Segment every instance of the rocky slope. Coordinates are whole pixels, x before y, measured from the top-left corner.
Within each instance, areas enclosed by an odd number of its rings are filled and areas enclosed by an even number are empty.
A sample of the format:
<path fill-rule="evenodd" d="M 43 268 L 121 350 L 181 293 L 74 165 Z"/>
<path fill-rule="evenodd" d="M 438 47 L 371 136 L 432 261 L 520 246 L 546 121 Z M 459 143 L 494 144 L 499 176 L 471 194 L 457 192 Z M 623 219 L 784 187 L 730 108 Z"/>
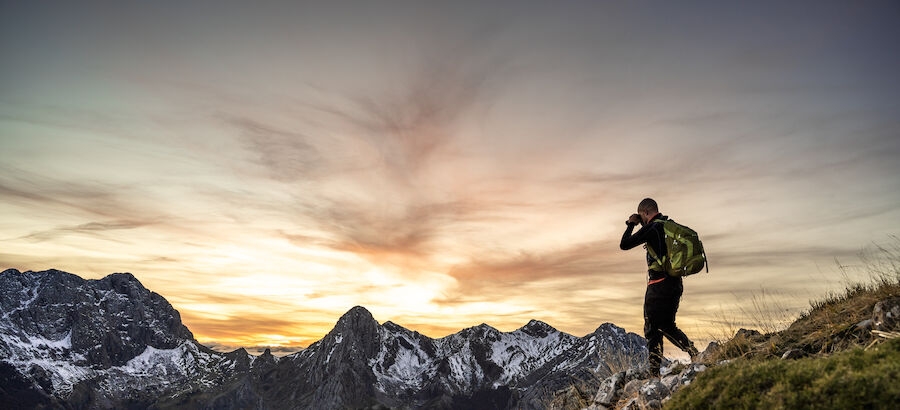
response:
<path fill-rule="evenodd" d="M 673 364 L 663 370 L 662 379 L 651 379 L 638 368 L 614 374 L 603 381 L 592 400 L 579 402 L 569 397 L 570 407 L 584 407 L 592 410 L 613 409 L 655 409 L 663 407 L 680 409 L 733 408 L 895 408 L 900 398 L 900 374 L 897 370 L 900 356 L 900 276 L 895 263 L 893 275 L 876 276 L 874 283 L 850 285 L 843 294 L 833 294 L 823 300 L 811 302 L 811 308 L 783 330 L 764 334 L 756 330 L 740 329 L 728 340 L 721 343 L 714 342 L 690 365 Z"/>
<path fill-rule="evenodd" d="M 503 332 L 482 324 L 436 340 L 388 321 L 380 325 L 365 308 L 356 306 L 341 317 L 330 333 L 303 351 L 277 359 L 268 352 L 256 358 L 242 349 L 222 354 L 201 346 L 181 322 L 178 312 L 161 296 L 146 289 L 130 274 L 113 274 L 98 280 L 87 280 L 62 271 L 22 272 L 11 269 L 0 274 L 0 408 L 64 407 L 69 408 L 131 407 L 136 408 L 355 408 L 377 406 L 417 408 L 545 408 L 565 389 L 583 390 L 591 395 L 612 372 L 608 364 L 614 358 L 639 363 L 646 359 L 645 339 L 608 323 L 583 337 L 574 337 L 535 320 L 512 332 Z"/>

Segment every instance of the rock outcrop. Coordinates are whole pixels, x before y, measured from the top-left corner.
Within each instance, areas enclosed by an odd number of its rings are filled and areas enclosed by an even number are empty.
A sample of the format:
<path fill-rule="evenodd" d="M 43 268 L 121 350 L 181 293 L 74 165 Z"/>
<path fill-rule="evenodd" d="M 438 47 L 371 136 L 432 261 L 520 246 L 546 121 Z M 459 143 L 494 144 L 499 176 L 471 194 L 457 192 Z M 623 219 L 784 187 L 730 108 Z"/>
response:
<path fill-rule="evenodd" d="M 873 310 L 872 324 L 876 330 L 883 331 L 887 331 L 900 330 L 900 298 L 891 298 L 877 302 Z"/>
<path fill-rule="evenodd" d="M 649 378 L 645 368 L 641 367 L 634 368 L 614 374 L 604 380 L 587 409 L 597 410 L 608 409 L 658 409 L 677 391 L 682 387 L 690 384 L 699 373 L 707 369 L 705 364 L 694 363 L 684 366 L 677 363 L 672 363 L 668 366 L 662 368 L 662 378 Z M 683 369 L 677 372 L 672 371 L 677 369 Z"/>

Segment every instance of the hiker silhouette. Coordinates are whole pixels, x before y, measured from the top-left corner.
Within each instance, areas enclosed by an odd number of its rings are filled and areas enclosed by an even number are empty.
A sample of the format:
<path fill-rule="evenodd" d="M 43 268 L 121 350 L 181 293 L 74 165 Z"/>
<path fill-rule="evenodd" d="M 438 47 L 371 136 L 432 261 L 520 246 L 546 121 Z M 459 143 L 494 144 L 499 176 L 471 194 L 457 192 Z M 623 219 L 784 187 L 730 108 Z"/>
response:
<path fill-rule="evenodd" d="M 644 335 L 647 340 L 649 353 L 648 359 L 650 372 L 653 377 L 659 377 L 660 367 L 663 355 L 663 336 L 671 341 L 675 346 L 688 353 L 693 361 L 698 353 L 692 342 L 675 324 L 675 318 L 683 291 L 682 277 L 669 275 L 659 261 L 650 255 L 666 255 L 667 253 L 663 223 L 668 217 L 660 213 L 656 201 L 650 198 L 645 198 L 638 204 L 637 213 L 631 215 L 626 222 L 627 227 L 619 244 L 622 250 L 628 250 L 642 244 L 647 248 L 648 280 L 644 302 Z M 643 226 L 636 233 L 632 234 L 634 228 L 639 223 Z"/>

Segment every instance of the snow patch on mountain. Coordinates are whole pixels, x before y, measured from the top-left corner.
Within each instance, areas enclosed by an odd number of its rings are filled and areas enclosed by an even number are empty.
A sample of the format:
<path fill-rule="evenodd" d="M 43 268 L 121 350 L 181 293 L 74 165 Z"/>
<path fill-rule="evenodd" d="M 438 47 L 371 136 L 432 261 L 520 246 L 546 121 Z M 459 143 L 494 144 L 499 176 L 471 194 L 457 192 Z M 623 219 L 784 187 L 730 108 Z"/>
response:
<path fill-rule="evenodd" d="M 563 333 L 551 328 L 542 335 L 536 336 L 528 333 L 524 327 L 508 333 L 501 333 L 499 339 L 493 342 L 491 346 L 492 353 L 490 357 L 491 361 L 503 368 L 503 372 L 494 385 L 496 386 L 513 384 L 570 348 L 572 347 L 577 338 L 571 335 Z"/>
<path fill-rule="evenodd" d="M 15 367 L 21 374 L 42 374 L 50 380 L 55 394 L 64 397 L 70 394 L 74 386 L 83 381 L 100 377 L 108 391 L 115 391 L 114 385 L 131 389 L 137 386 L 150 386 L 163 387 L 175 381 L 199 376 L 198 381 L 211 386 L 212 380 L 205 379 L 203 369 L 222 360 L 219 357 L 200 351 L 194 343 L 184 342 L 173 349 L 159 349 L 148 345 L 144 352 L 130 360 L 122 366 L 114 366 L 107 369 L 96 369 L 86 362 L 84 356 L 71 352 L 71 330 L 63 339 L 55 340 L 34 336 L 19 337 L 0 334 L 0 339 L 6 346 L 9 353 L 4 355 L 3 360 Z M 111 380 L 118 377 L 118 382 Z"/>
<path fill-rule="evenodd" d="M 5 374 L 32 383 L 36 390 L 63 400 L 88 397 L 93 406 L 140 405 L 190 403 L 202 406 L 246 408 L 266 404 L 266 408 L 301 407 L 327 402 L 330 407 L 353 407 L 376 400 L 397 407 L 427 406 L 434 401 L 453 403 L 487 395 L 506 402 L 538 407 L 552 393 L 569 385 L 573 377 L 598 377 L 609 370 L 602 366 L 612 354 L 646 359 L 646 346 L 641 337 L 610 324 L 601 325 L 595 332 L 579 338 L 535 320 L 512 332 L 502 332 L 484 323 L 435 340 L 388 321 L 380 324 L 360 305 L 349 310 L 325 337 L 301 351 L 278 359 L 267 352 L 257 358 L 243 349 L 221 354 L 199 344 L 182 324 L 178 312 L 159 295 L 147 290 L 131 274 L 113 274 L 99 280 L 87 280 L 61 271 L 25 272 L 6 270 L 0 276 L 0 360 L 9 363 Z"/>
<path fill-rule="evenodd" d="M 74 362 L 85 360 L 82 355 L 71 353 L 71 330 L 65 336 L 59 339 L 50 339 L 39 336 L 27 335 L 22 332 L 10 333 L 0 333 L 0 350 L 3 360 L 14 366 L 23 374 L 31 374 L 37 372 L 45 372 L 49 378 L 55 390 L 68 393 L 74 384 L 82 380 L 92 377 L 96 372 L 89 367 L 75 365 Z M 5 330 L 9 330 L 8 325 Z"/>
<path fill-rule="evenodd" d="M 369 361 L 369 365 L 376 377 L 376 386 L 382 391 L 387 391 L 394 387 L 400 387 L 408 389 L 415 388 L 422 384 L 422 378 L 434 374 L 435 359 L 420 348 L 418 341 L 412 339 L 408 331 L 395 325 L 386 323 L 378 328 L 380 347 L 376 355 Z M 390 330 L 393 328 L 400 328 L 396 330 Z"/>

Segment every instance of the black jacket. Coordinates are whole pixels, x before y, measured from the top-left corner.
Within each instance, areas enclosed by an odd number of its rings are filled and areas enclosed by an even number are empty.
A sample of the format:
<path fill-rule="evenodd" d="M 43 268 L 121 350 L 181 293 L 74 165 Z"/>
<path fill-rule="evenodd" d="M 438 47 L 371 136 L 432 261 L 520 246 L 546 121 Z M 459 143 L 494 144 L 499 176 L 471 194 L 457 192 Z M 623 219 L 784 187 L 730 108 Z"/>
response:
<path fill-rule="evenodd" d="M 664 238 L 663 228 L 661 223 L 657 221 L 658 219 L 667 220 L 668 216 L 657 214 L 651 221 L 635 233 L 631 234 L 636 224 L 629 224 L 623 234 L 620 244 L 621 250 L 629 250 L 639 245 L 644 244 L 652 248 L 656 255 L 665 255 L 667 250 Z M 648 286 L 656 288 L 665 288 L 670 291 L 665 293 L 681 293 L 682 285 L 682 278 L 669 276 L 665 272 L 650 270 L 649 267 L 653 261 L 648 251 L 646 257 L 648 268 L 648 282 L 665 278 L 661 281 Z"/>

